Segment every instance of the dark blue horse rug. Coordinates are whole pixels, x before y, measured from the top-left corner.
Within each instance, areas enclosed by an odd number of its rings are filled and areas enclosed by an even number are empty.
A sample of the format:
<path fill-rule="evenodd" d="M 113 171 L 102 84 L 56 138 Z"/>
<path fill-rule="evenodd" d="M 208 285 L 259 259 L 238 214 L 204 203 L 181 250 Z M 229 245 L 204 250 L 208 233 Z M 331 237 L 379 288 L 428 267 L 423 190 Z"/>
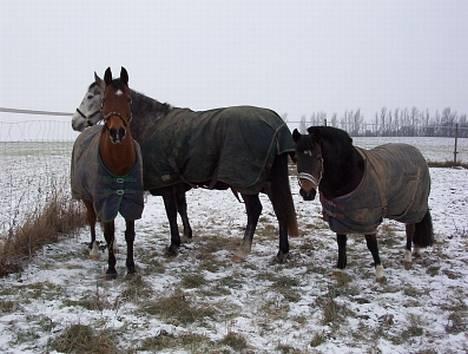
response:
<path fill-rule="evenodd" d="M 135 220 L 141 218 L 144 205 L 143 198 L 143 182 L 142 157 L 139 145 L 136 141 L 134 141 L 137 158 L 135 164 L 126 176 L 115 176 L 106 168 L 99 154 L 99 143 L 102 126 L 94 126 L 85 129 L 77 138 L 74 144 L 72 153 L 71 176 L 71 182 L 72 196 L 74 199 L 92 201 L 98 219 L 104 222 L 112 221 L 119 213 L 127 220 Z"/>
<path fill-rule="evenodd" d="M 144 128 L 140 130 L 144 165 L 144 190 L 153 190 L 185 182 L 191 186 L 217 187 L 221 184 L 241 193 L 254 194 L 262 191 L 276 155 L 295 151 L 295 146 L 290 131 L 279 115 L 268 109 L 246 106 L 237 106 L 196 112 L 189 109 L 173 108 L 156 119 L 146 121 Z"/>
<path fill-rule="evenodd" d="M 342 234 L 353 233 L 360 233 L 371 234 L 376 232 L 377 227 L 384 217 L 408 224 L 416 224 L 422 220 L 428 209 L 428 198 L 430 191 L 430 178 L 429 171 L 426 161 L 418 149 L 410 145 L 404 144 L 385 144 L 370 150 L 356 148 L 364 159 L 364 175 L 358 187 L 351 193 L 329 200 L 321 194 L 320 199 L 322 204 L 324 219 L 328 221 L 332 231 Z"/>

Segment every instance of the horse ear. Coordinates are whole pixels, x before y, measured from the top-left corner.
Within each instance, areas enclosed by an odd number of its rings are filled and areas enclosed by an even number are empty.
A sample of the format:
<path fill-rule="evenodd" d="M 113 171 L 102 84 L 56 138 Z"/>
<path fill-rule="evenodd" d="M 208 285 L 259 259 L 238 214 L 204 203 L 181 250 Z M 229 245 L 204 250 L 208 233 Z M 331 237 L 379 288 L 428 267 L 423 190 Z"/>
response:
<path fill-rule="evenodd" d="M 128 85 L 128 81 L 129 79 L 128 74 L 126 69 L 122 66 L 121 68 L 120 77 L 121 81 L 125 83 L 125 85 L 129 86 Z"/>
<path fill-rule="evenodd" d="M 94 74 L 95 84 L 99 87 L 104 87 L 105 84 L 103 80 L 98 76 L 96 72 L 94 72 Z"/>
<path fill-rule="evenodd" d="M 320 130 L 315 127 L 309 127 L 307 130 L 309 134 L 312 138 L 314 140 L 320 141 Z"/>
<path fill-rule="evenodd" d="M 112 82 L 112 73 L 110 67 L 108 67 L 105 72 L 104 76 L 104 80 L 106 84 L 106 85 L 110 85 Z"/>
<path fill-rule="evenodd" d="M 301 136 L 301 133 L 297 130 L 299 129 L 294 129 L 292 136 L 295 143 L 297 143 L 299 140 Z"/>

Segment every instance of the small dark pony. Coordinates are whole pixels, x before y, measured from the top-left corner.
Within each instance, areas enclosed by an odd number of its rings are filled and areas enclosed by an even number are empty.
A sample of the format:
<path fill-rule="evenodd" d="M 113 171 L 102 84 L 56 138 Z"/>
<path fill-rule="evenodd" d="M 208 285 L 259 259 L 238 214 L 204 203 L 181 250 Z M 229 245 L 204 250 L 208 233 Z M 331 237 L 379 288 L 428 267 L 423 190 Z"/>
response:
<path fill-rule="evenodd" d="M 418 248 L 432 245 L 433 239 L 432 223 L 428 203 L 430 188 L 430 177 L 426 161 L 420 152 L 409 144 L 385 144 L 369 150 L 353 147 L 351 138 L 345 131 L 330 127 L 309 127 L 307 136 L 301 134 L 296 130 L 292 133 L 296 144 L 296 159 L 299 177 L 300 193 L 305 200 L 314 200 L 318 188 L 323 209 L 323 216 L 337 236 L 338 250 L 337 268 L 344 269 L 347 263 L 346 252 L 347 233 L 363 233 L 375 263 L 377 280 L 385 277 L 379 256 L 376 235 L 377 226 L 386 218 L 397 220 L 406 224 L 406 242 L 405 265 L 411 264 L 411 251 L 413 241 L 416 247 L 413 253 L 418 254 Z"/>
<path fill-rule="evenodd" d="M 125 219 L 126 224 L 125 237 L 127 245 L 127 254 L 126 265 L 129 274 L 136 272 L 133 256 L 133 246 L 135 234 L 134 220 L 140 218 L 143 206 L 142 170 L 141 155 L 138 144 L 133 140 L 129 124 L 132 118 L 130 92 L 128 86 L 128 75 L 126 70 L 122 67 L 118 86 L 112 79 L 112 74 L 109 67 L 105 73 L 105 87 L 101 109 L 105 125 L 95 127 L 84 132 L 75 141 L 72 157 L 72 170 L 71 177 L 73 198 L 84 200 L 87 212 L 87 220 L 90 226 L 91 238 L 90 248 L 96 247 L 96 239 L 95 226 L 97 218 L 101 221 L 108 250 L 108 268 L 106 273 L 108 278 L 114 278 L 118 275 L 115 268 L 116 260 L 114 253 L 114 219 L 119 212 Z"/>

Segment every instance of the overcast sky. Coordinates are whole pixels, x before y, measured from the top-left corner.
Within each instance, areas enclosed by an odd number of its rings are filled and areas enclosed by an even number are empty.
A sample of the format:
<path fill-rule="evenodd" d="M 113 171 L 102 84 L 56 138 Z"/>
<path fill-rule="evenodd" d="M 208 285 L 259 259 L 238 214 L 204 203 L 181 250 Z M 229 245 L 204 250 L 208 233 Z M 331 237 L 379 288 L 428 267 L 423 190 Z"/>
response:
<path fill-rule="evenodd" d="M 109 65 L 117 75 L 122 64 L 128 69 L 132 88 L 158 100 L 193 109 L 207 109 L 222 106 L 245 104 L 269 107 L 281 114 L 288 112 L 290 121 L 317 111 L 342 113 L 346 109 L 361 109 L 369 120 L 381 106 L 439 109 L 449 106 L 460 112 L 468 112 L 468 1 L 439 0 L 367 1 L 354 0 L 344 1 L 254 1 L 188 1 L 87 1 L 1 0 L 0 8 L 0 107 L 9 107 L 72 112 L 80 102 L 96 70 L 100 75 Z"/>

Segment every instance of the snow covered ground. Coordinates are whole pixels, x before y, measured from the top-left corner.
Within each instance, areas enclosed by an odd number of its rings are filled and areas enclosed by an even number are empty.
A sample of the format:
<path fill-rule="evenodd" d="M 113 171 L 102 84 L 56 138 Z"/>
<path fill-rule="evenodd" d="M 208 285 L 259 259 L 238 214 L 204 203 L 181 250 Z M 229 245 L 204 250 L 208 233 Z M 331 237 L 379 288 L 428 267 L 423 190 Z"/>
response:
<path fill-rule="evenodd" d="M 432 189 L 430 198 L 436 243 L 415 260 L 410 270 L 403 267 L 404 243 L 404 225 L 387 221 L 379 229 L 380 252 L 387 279 L 380 284 L 375 281 L 372 258 L 361 235 L 351 235 L 348 244 L 348 267 L 344 273 L 334 270 L 337 255 L 335 237 L 321 218 L 319 201 L 305 202 L 298 196 L 295 176 L 291 181 L 302 237 L 290 239 L 292 255 L 286 264 L 277 264 L 272 260 L 278 249 L 277 225 L 269 201 L 262 197 L 264 208 L 254 240 L 253 251 L 244 262 L 235 262 L 232 256 L 242 237 L 246 217 L 243 207 L 229 191 L 191 190 L 187 196 L 194 237 L 193 243 L 183 245 L 178 256 L 171 259 L 164 254 L 169 241 L 169 230 L 161 198 L 148 196 L 143 217 L 136 225 L 135 257 L 138 273 L 132 277 L 126 277 L 125 262 L 124 222 L 119 217 L 116 229 L 120 252 L 117 261 L 118 279 L 110 281 L 103 278 L 108 259 L 104 254 L 99 261 L 88 259 L 84 243 L 90 238 L 86 228 L 75 235 L 64 235 L 63 241 L 45 247 L 22 272 L 0 280 L 0 353 L 34 353 L 93 350 L 92 345 L 101 346 L 101 352 L 227 353 L 231 352 L 264 353 L 466 353 L 468 349 L 466 330 L 468 301 L 468 169 L 431 169 Z M 76 328 L 92 329 L 87 335 L 77 335 Z"/>

